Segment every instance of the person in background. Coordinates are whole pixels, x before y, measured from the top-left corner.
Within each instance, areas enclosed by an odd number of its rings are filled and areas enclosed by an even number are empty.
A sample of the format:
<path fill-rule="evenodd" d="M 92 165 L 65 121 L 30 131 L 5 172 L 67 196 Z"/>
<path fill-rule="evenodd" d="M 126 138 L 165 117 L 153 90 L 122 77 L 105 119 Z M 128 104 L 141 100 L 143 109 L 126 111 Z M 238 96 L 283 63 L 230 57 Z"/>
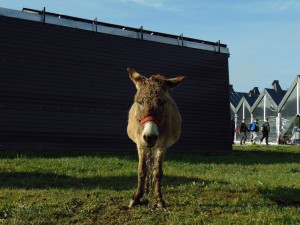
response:
<path fill-rule="evenodd" d="M 292 145 L 296 145 L 297 144 L 296 141 L 296 132 L 300 132 L 299 124 L 298 126 L 296 123 L 292 131 Z"/>
<path fill-rule="evenodd" d="M 231 120 L 231 133 L 232 137 L 231 135 L 232 139 L 232 144 L 236 144 L 234 142 L 235 128 L 235 120 L 233 117 Z"/>
<path fill-rule="evenodd" d="M 247 133 L 245 132 L 249 131 L 248 132 L 250 131 L 247 126 L 245 122 L 245 119 L 242 119 L 242 123 L 240 124 L 239 133 L 241 134 L 241 138 L 240 143 L 241 145 L 245 144 L 245 142 L 247 138 Z"/>
<path fill-rule="evenodd" d="M 268 123 L 268 118 L 267 118 L 261 128 L 262 133 L 263 135 L 261 139 L 260 138 L 260 143 L 262 143 L 264 138 L 265 138 L 266 145 L 270 145 L 268 143 L 268 139 L 270 131 L 269 122 Z"/>
<path fill-rule="evenodd" d="M 258 119 L 256 119 L 256 121 L 251 124 L 251 129 L 250 127 L 251 135 L 251 142 L 252 144 L 256 144 L 256 140 L 258 136 L 259 130 Z"/>

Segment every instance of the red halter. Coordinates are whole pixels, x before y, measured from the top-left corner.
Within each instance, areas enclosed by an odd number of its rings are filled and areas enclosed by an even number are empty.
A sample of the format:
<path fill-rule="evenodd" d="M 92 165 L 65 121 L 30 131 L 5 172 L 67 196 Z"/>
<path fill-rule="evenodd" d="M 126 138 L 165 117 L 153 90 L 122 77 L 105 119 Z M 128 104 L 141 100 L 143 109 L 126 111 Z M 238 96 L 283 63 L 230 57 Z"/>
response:
<path fill-rule="evenodd" d="M 159 127 L 160 125 L 160 121 L 154 117 L 152 116 L 148 116 L 144 118 L 140 121 L 140 123 L 141 125 L 148 121 L 152 121 L 155 122 Z"/>

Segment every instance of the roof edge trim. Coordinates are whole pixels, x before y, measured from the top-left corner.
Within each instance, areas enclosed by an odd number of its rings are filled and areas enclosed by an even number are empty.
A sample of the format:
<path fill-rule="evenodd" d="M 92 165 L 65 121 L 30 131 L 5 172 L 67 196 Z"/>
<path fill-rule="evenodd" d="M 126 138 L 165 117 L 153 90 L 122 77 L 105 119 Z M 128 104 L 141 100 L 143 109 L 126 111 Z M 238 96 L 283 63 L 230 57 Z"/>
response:
<path fill-rule="evenodd" d="M 166 34 L 153 31 L 143 30 L 142 27 L 139 29 L 99 22 L 95 20 L 89 20 L 83 19 L 51 13 L 47 12 L 24 8 L 23 11 L 8 9 L 0 7 L 0 16 L 3 16 L 32 21 L 49 24 L 67 27 L 84 30 L 113 35 L 120 36 L 148 41 L 156 42 L 184 47 L 192 48 L 226 54 L 230 55 L 229 54 L 229 50 L 225 44 L 221 44 L 220 41 L 216 42 L 211 42 L 185 37 L 182 35 L 177 36 L 175 35 Z"/>

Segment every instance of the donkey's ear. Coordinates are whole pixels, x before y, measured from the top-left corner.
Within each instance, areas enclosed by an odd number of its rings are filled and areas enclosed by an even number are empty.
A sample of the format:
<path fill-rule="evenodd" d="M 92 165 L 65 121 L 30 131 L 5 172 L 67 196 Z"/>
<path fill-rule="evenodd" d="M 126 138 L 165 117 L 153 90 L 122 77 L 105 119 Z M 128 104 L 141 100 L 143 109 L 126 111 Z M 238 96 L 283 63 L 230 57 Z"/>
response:
<path fill-rule="evenodd" d="M 136 72 L 136 70 L 132 68 L 127 68 L 127 70 L 129 74 L 130 79 L 133 81 L 136 86 L 137 89 L 139 89 L 141 83 L 145 78 L 145 77 Z"/>
<path fill-rule="evenodd" d="M 178 85 L 183 82 L 186 78 L 185 76 L 179 76 L 175 78 L 172 78 L 164 80 L 165 83 L 168 88 L 172 88 Z"/>

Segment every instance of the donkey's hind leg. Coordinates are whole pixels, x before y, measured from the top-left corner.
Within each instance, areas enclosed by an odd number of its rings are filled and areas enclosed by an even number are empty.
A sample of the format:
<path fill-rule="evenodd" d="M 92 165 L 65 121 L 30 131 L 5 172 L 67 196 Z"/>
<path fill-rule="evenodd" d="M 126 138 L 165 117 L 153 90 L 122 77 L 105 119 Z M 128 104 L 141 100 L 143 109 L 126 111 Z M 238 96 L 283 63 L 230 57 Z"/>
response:
<path fill-rule="evenodd" d="M 138 186 L 137 191 L 130 201 L 129 208 L 131 208 L 140 204 L 140 199 L 143 197 L 145 189 L 145 183 L 147 175 L 147 174 L 146 155 L 144 154 L 142 150 L 139 150 L 139 156 L 138 175 Z"/>

